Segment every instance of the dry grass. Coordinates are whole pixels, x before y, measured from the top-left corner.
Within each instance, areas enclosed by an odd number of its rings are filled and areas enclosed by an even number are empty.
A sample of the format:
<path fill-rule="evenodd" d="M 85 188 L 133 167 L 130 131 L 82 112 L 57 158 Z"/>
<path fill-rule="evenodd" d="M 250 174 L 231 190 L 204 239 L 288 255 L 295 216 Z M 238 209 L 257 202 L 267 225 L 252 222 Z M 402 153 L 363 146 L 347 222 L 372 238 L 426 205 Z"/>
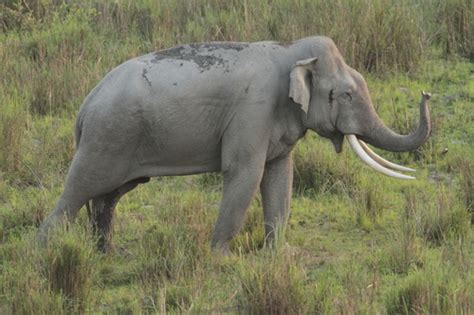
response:
<path fill-rule="evenodd" d="M 460 190 L 465 209 L 470 213 L 471 219 L 471 223 L 474 223 L 474 176 L 472 162 L 466 159 L 463 159 L 460 164 L 461 182 L 461 188 Z"/>
<path fill-rule="evenodd" d="M 46 250 L 42 253 L 43 267 L 50 287 L 53 292 L 59 293 L 63 300 L 63 309 L 72 312 L 84 313 L 89 305 L 93 284 L 95 278 L 95 261 L 94 252 L 95 248 L 94 243 L 85 233 L 85 231 L 67 231 L 63 229 L 60 233 L 58 232 L 51 239 Z"/>
<path fill-rule="evenodd" d="M 314 135 L 309 135 L 306 137 L 316 141 L 305 140 L 300 142 L 294 154 L 294 181 L 293 186 L 296 191 L 300 192 L 333 193 L 349 193 L 359 180 L 355 171 L 353 162 L 349 157 L 347 151 L 336 159 L 332 158 L 334 154 L 334 149 L 328 144 L 320 140 L 316 140 Z"/>
<path fill-rule="evenodd" d="M 311 296 L 307 293 L 302 285 L 305 280 L 305 272 L 302 266 L 297 265 L 288 249 L 281 248 L 277 249 L 269 249 L 250 262 L 239 261 L 235 267 L 236 278 L 241 287 L 241 292 L 238 298 L 238 302 L 239 312 L 251 314 L 305 314 L 308 310 L 311 300 Z"/>
<path fill-rule="evenodd" d="M 473 123 L 470 63 L 456 55 L 472 56 L 472 0 L 367 1 L 351 0 L 321 1 L 297 0 L 252 1 L 200 0 L 81 1 L 5 0 L 0 5 L 0 238 L 0 313 L 197 313 L 249 312 L 258 313 L 381 313 L 473 313 L 474 283 L 472 237 L 473 199 L 472 152 Z M 419 169 L 416 182 L 400 183 L 369 173 L 348 151 L 336 156 L 330 144 L 309 134 L 295 150 L 295 191 L 287 233 L 290 250 L 280 244 L 272 249 L 262 249 L 264 237 L 260 199 L 254 200 L 244 227 L 232 245 L 234 256 L 223 262 L 212 255 L 209 242 L 219 203 L 221 184 L 219 175 L 153 180 L 123 197 L 117 208 L 115 241 L 116 249 L 105 256 L 95 252 L 94 241 L 89 239 L 85 216 L 80 216 L 76 229 L 61 232 L 46 250 L 38 249 L 33 241 L 37 226 L 58 199 L 74 149 L 73 126 L 76 113 L 85 96 L 107 72 L 125 60 L 141 54 L 182 43 L 221 40 L 249 41 L 266 40 L 287 41 L 318 34 L 333 36 L 349 64 L 365 74 L 382 118 L 398 132 L 410 131 L 418 114 L 414 107 L 421 89 L 432 90 L 433 136 L 419 152 L 385 155 Z"/>

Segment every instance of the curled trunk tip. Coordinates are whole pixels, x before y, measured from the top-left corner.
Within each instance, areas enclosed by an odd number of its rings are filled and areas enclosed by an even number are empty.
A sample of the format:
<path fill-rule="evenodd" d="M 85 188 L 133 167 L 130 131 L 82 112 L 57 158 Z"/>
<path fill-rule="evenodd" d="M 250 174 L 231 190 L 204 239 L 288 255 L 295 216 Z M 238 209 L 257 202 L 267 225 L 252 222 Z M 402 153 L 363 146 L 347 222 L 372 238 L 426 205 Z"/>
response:
<path fill-rule="evenodd" d="M 430 100 L 431 96 L 431 93 L 423 91 L 421 91 L 422 97 L 424 100 Z"/>
<path fill-rule="evenodd" d="M 407 135 L 402 135 L 395 132 L 390 129 L 377 117 L 374 129 L 369 134 L 361 135 L 361 139 L 370 144 L 381 149 L 396 152 L 413 151 L 422 145 L 427 139 L 431 132 L 431 120 L 428 105 L 428 101 L 431 97 L 431 94 L 423 91 L 421 93 L 419 128 Z"/>

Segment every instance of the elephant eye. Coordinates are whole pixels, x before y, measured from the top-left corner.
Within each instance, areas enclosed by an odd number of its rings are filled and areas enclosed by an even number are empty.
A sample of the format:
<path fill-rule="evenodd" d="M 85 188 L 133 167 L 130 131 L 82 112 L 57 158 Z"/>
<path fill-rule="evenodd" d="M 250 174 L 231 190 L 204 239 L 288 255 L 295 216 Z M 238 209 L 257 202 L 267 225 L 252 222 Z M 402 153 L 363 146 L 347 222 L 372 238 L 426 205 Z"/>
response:
<path fill-rule="evenodd" d="M 352 97 L 351 93 L 347 92 L 346 91 L 345 96 L 349 101 L 352 101 Z"/>
<path fill-rule="evenodd" d="M 333 95 L 334 91 L 332 90 L 330 90 L 329 95 L 329 102 L 331 105 L 334 99 Z"/>

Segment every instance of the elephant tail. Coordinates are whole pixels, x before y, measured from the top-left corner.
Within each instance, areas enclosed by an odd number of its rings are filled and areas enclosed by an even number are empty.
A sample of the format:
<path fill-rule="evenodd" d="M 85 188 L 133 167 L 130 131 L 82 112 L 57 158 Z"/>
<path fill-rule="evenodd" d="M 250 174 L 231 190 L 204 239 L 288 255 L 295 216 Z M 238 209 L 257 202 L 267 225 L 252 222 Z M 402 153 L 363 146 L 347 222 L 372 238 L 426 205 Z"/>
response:
<path fill-rule="evenodd" d="M 80 111 L 77 118 L 75 125 L 75 138 L 76 150 L 79 146 L 80 140 L 82 132 L 82 125 L 83 119 L 82 111 Z"/>
<path fill-rule="evenodd" d="M 91 208 L 90 200 L 88 200 L 85 205 L 86 205 L 87 214 L 89 218 L 90 221 L 91 219 L 91 222 L 93 218 L 92 216 L 93 214 Z"/>

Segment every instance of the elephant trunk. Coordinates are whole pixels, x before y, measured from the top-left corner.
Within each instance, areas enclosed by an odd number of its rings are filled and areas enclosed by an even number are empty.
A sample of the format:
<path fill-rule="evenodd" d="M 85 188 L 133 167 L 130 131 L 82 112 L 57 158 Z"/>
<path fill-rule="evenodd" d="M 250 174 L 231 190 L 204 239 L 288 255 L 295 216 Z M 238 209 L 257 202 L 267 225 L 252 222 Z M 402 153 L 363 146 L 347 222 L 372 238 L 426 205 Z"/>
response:
<path fill-rule="evenodd" d="M 431 120 L 428 107 L 428 101 L 431 95 L 428 93 L 422 92 L 422 99 L 420 105 L 420 123 L 417 130 L 408 135 L 401 135 L 396 133 L 390 129 L 379 119 L 377 119 L 375 125 L 370 134 L 358 136 L 359 138 L 376 147 L 382 149 L 394 152 L 411 151 L 415 150 L 425 142 L 431 131 Z"/>

